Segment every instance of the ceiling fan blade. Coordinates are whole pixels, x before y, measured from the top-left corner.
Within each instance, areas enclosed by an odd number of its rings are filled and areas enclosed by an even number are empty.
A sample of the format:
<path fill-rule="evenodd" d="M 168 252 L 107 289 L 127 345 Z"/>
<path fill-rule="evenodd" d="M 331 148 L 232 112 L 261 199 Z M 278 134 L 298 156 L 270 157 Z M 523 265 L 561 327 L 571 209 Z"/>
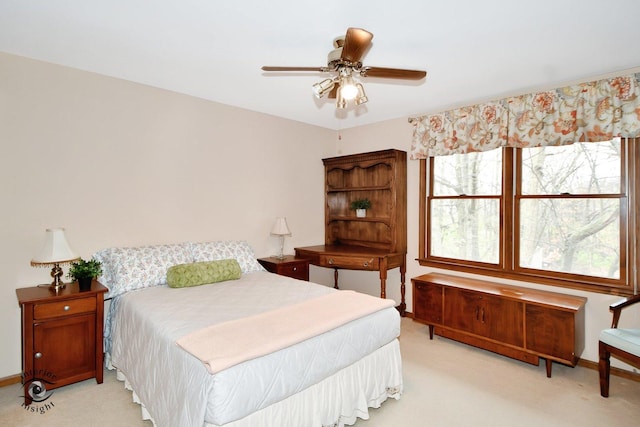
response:
<path fill-rule="evenodd" d="M 366 77 L 391 78 L 400 79 L 415 80 L 419 80 L 426 77 L 427 72 L 420 70 L 412 70 L 391 68 L 377 67 L 364 67 L 360 73 L 361 76 Z"/>
<path fill-rule="evenodd" d="M 319 72 L 323 72 L 327 71 L 327 67 L 297 67 L 277 66 L 264 66 L 260 68 L 264 71 L 273 71 L 277 72 L 290 71 L 306 71 Z"/>
<path fill-rule="evenodd" d="M 370 46 L 373 34 L 361 28 L 348 28 L 346 34 L 341 56 L 342 60 L 353 63 L 357 63 L 361 61 L 362 57 Z"/>

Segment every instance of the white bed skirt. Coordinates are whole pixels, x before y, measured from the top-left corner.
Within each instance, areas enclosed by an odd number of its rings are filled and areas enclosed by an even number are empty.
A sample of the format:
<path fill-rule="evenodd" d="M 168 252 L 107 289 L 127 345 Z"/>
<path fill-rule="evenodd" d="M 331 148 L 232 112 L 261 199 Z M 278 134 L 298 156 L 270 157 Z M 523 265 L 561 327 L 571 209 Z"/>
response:
<path fill-rule="evenodd" d="M 346 368 L 294 395 L 251 414 L 242 419 L 228 423 L 223 426 L 205 423 L 205 427 L 270 427 L 274 426 L 285 427 L 340 427 L 354 424 L 358 418 L 369 419 L 369 408 L 378 408 L 389 397 L 399 399 L 403 391 L 402 366 L 399 343 L 396 339 Z M 154 421 L 126 379 L 125 375 L 118 370 L 117 379 L 125 382 L 125 387 L 133 392 L 133 401 L 141 405 L 143 419 Z"/>

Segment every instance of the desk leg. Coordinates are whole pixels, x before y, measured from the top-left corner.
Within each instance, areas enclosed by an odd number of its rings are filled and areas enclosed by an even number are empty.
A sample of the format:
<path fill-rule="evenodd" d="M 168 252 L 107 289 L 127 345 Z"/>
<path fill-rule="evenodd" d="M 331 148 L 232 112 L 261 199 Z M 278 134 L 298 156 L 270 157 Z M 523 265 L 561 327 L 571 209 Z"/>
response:
<path fill-rule="evenodd" d="M 382 299 L 386 298 L 386 290 L 387 268 L 387 261 L 386 257 L 380 259 L 379 265 L 380 271 L 379 269 L 380 281 L 381 289 L 380 296 Z"/>
<path fill-rule="evenodd" d="M 335 289 L 339 289 L 338 282 L 338 270 L 336 267 L 334 270 L 334 287 Z"/>
<path fill-rule="evenodd" d="M 404 317 L 405 315 L 406 307 L 405 296 L 406 288 L 405 284 L 406 274 L 406 258 L 405 258 L 400 266 L 401 284 L 401 302 L 399 306 L 399 311 L 401 316 Z"/>

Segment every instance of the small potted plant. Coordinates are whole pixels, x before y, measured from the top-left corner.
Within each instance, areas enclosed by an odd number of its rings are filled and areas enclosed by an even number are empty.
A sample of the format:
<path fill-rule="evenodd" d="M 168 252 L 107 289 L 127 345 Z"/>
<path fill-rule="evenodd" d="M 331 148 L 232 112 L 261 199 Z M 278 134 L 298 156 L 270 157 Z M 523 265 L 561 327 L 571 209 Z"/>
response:
<path fill-rule="evenodd" d="M 359 217 L 366 217 L 366 210 L 370 208 L 371 207 L 371 203 L 368 198 L 363 198 L 365 199 L 359 199 L 352 201 L 350 205 L 351 209 L 356 211 L 356 216 Z"/>
<path fill-rule="evenodd" d="M 68 273 L 68 276 L 72 279 L 78 281 L 80 290 L 85 291 L 90 289 L 92 280 L 96 278 L 102 274 L 102 269 L 101 262 L 95 259 L 85 260 L 81 258 L 77 261 L 72 263 Z"/>

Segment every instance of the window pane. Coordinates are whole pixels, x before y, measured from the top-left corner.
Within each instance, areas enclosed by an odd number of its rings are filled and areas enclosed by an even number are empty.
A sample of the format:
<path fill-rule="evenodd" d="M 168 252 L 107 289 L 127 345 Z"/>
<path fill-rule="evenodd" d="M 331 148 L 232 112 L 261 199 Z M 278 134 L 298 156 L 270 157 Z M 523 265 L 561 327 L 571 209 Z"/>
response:
<path fill-rule="evenodd" d="M 520 256 L 519 265 L 524 268 L 530 268 L 616 279 L 620 277 L 620 213 L 620 200 L 616 199 L 532 199 L 522 200 L 520 204 Z"/>
<path fill-rule="evenodd" d="M 621 172 L 620 139 L 595 143 L 577 143 L 566 146 L 526 148 L 522 150 L 522 194 L 528 195 L 543 194 L 617 194 L 621 192 Z"/>
<path fill-rule="evenodd" d="M 502 152 L 500 148 L 485 152 L 462 154 L 434 157 L 434 183 L 433 196 L 467 195 L 501 195 Z"/>
<path fill-rule="evenodd" d="M 434 256 L 495 264 L 499 263 L 499 199 L 438 199 L 431 201 L 431 218 L 430 229 L 431 243 L 430 254 Z"/>

